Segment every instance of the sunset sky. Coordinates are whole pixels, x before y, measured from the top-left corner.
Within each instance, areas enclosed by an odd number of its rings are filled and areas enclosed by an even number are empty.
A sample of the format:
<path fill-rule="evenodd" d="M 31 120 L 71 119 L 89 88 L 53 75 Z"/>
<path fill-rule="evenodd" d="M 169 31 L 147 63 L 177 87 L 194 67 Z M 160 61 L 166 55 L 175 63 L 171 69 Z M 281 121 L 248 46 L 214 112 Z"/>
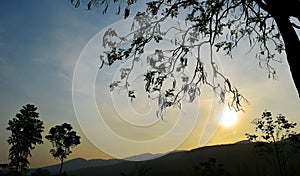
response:
<path fill-rule="evenodd" d="M 218 55 L 219 61 L 225 73 L 236 87 L 240 90 L 250 103 L 243 107 L 245 111 L 230 116 L 237 115 L 237 119 L 232 125 L 219 123 L 222 119 L 221 115 L 226 106 L 218 103 L 218 97 L 214 97 L 212 90 L 206 89 L 197 101 L 189 105 L 181 111 L 175 108 L 166 113 L 165 122 L 156 117 L 154 112 L 157 107 L 146 98 L 138 99 L 131 103 L 122 92 L 110 92 L 108 85 L 118 71 L 113 67 L 98 71 L 98 65 L 101 42 L 99 37 L 110 27 L 116 27 L 122 30 L 128 21 L 124 21 L 122 16 L 115 15 L 114 9 L 109 10 L 107 14 L 102 14 L 100 9 L 94 9 L 88 12 L 83 6 L 76 10 L 68 0 L 42 0 L 36 1 L 30 0 L 26 1 L 3 1 L 0 7 L 0 118 L 0 163 L 7 163 L 9 146 L 6 141 L 11 133 L 6 130 L 8 121 L 13 118 L 23 105 L 31 103 L 37 106 L 45 126 L 44 137 L 52 126 L 66 122 L 71 123 L 81 137 L 81 144 L 74 149 L 69 159 L 80 157 L 87 159 L 101 158 L 108 159 L 113 155 L 123 157 L 144 153 L 167 152 L 171 150 L 189 150 L 200 146 L 233 143 L 245 139 L 245 133 L 254 131 L 254 127 L 250 124 L 252 120 L 259 117 L 264 110 L 270 110 L 275 115 L 281 113 L 287 116 L 290 121 L 300 123 L 300 102 L 284 56 L 281 63 L 273 63 L 277 70 L 278 80 L 268 79 L 266 71 L 259 67 L 258 60 L 250 54 L 245 54 L 248 50 L 248 45 L 242 43 L 238 51 L 234 52 L 234 58 L 232 59 Z M 37 146 L 30 161 L 32 167 L 39 167 L 59 162 L 48 153 L 52 145 L 44 138 L 44 144 Z M 142 77 L 136 77 L 135 83 L 144 86 Z M 143 6 L 139 3 L 134 8 L 140 10 Z M 88 83 L 94 83 L 95 90 L 90 87 Z M 77 78 L 86 82 L 76 82 Z M 95 94 L 95 99 L 88 99 Z M 300 132 L 299 125 L 295 131 Z M 147 97 L 141 93 L 140 97 Z M 87 71 L 87 75 L 81 76 Z M 95 77 L 83 77 L 91 75 Z"/>

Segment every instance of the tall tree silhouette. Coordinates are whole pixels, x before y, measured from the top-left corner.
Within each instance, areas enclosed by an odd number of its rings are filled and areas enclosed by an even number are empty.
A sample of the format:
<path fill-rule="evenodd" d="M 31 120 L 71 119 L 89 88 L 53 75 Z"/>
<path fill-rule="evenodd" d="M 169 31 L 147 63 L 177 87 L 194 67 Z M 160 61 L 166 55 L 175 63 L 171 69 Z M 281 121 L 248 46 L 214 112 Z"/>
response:
<path fill-rule="evenodd" d="M 279 114 L 275 117 L 273 117 L 272 113 L 268 111 L 262 112 L 261 118 L 255 119 L 252 123 L 255 127 L 256 134 L 246 134 L 247 138 L 251 141 L 255 141 L 259 150 L 260 154 L 268 153 L 272 155 L 275 159 L 280 175 L 283 176 L 286 174 L 286 166 L 288 159 L 290 155 L 295 154 L 295 152 L 299 150 L 300 142 L 299 137 L 293 129 L 295 128 L 297 124 L 292 122 L 289 122 L 287 118 L 283 115 Z"/>
<path fill-rule="evenodd" d="M 7 130 L 11 130 L 11 135 L 7 141 L 11 146 L 9 150 L 9 166 L 12 172 L 16 175 L 22 175 L 27 169 L 29 165 L 28 157 L 32 157 L 31 152 L 37 144 L 43 144 L 42 137 L 42 133 L 44 128 L 43 123 L 39 118 L 39 114 L 37 111 L 38 108 L 34 105 L 30 104 L 26 104 L 28 105 L 23 106 L 19 113 L 16 114 L 15 118 L 9 120 Z"/>
<path fill-rule="evenodd" d="M 61 124 L 63 125 L 55 125 L 57 126 L 51 128 L 48 135 L 44 136 L 52 143 L 53 148 L 49 151 L 53 156 L 55 158 L 60 160 L 61 164 L 60 163 L 59 175 L 61 175 L 64 160 L 72 153 L 71 148 L 72 148 L 80 144 L 80 136 L 77 135 L 75 131 L 72 130 L 72 128 L 71 124 L 65 123 Z"/>
<path fill-rule="evenodd" d="M 160 112 L 173 105 L 180 106 L 183 98 L 187 96 L 193 101 L 195 95 L 199 95 L 202 85 L 209 86 L 220 95 L 220 100 L 224 102 L 226 93 L 230 95 L 229 105 L 239 111 L 244 98 L 227 77 L 219 70 L 213 55 L 213 50 L 222 51 L 233 57 L 231 52 L 239 46 L 240 41 L 249 41 L 249 51 L 255 52 L 260 66 L 266 69 L 270 78 L 277 78 L 276 69 L 273 63 L 280 61 L 279 56 L 285 52 L 292 76 L 299 96 L 300 84 L 300 76 L 297 71 L 300 47 L 300 42 L 296 30 L 300 28 L 300 0 L 294 0 L 199 0 L 155 0 L 146 3 L 147 7 L 144 11 L 139 12 L 135 15 L 132 30 L 128 35 L 119 36 L 114 29 L 109 29 L 103 38 L 103 44 L 108 50 L 100 57 L 102 61 L 100 68 L 106 65 L 110 66 L 120 60 L 132 62 L 132 68 L 121 68 L 121 80 L 114 81 L 110 86 L 111 90 L 117 87 L 127 89 L 129 98 L 135 98 L 134 92 L 127 81 L 134 67 L 139 60 L 146 59 L 150 69 L 145 71 L 145 91 L 150 95 L 155 94 L 160 106 Z M 118 5 L 118 14 L 123 13 L 125 18 L 129 17 L 131 6 L 137 2 L 133 0 L 122 1 L 118 0 L 91 0 L 87 3 L 89 11 L 95 7 L 103 9 L 103 13 L 107 12 L 108 7 L 113 4 Z M 145 56 L 144 49 L 148 44 L 162 41 L 167 34 L 175 31 L 177 37 L 173 38 L 169 50 L 155 50 L 151 56 Z M 161 26 L 166 23 L 168 18 L 176 18 L 180 16 L 190 27 L 181 30 L 179 26 L 174 26 L 164 30 Z M 193 66 L 193 75 L 182 80 L 183 84 L 176 84 L 181 81 L 176 79 L 175 72 L 185 73 L 184 69 L 191 62 Z M 203 58 L 200 50 L 208 45 L 210 54 L 209 58 Z M 70 0 L 77 9 L 80 5 L 81 0 Z M 196 55 L 194 63 L 189 55 Z M 169 79 L 174 80 L 173 84 L 167 83 Z M 213 71 L 209 75 L 208 68 Z"/>

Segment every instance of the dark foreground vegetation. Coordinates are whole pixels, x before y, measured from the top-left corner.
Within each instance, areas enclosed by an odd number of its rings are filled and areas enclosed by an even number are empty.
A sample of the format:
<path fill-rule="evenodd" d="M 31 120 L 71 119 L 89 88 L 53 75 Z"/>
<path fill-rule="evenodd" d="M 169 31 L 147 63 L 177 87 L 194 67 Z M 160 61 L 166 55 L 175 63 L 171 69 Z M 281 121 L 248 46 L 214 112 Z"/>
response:
<path fill-rule="evenodd" d="M 137 162 L 122 160 L 86 160 L 80 158 L 68 161 L 65 164 L 63 175 L 74 176 L 103 176 L 154 176 L 161 175 L 184 176 L 230 176 L 268 176 L 280 176 L 276 162 L 271 155 L 266 154 L 262 155 L 257 152 L 257 142 L 242 141 L 234 144 L 221 145 L 204 147 L 188 151 L 180 151 L 171 153 L 156 159 L 141 162 Z M 300 159 L 300 154 L 295 153 L 290 156 L 286 166 L 286 176 L 300 176 L 300 171 L 299 165 Z M 60 165 L 56 165 L 30 171 L 32 176 L 49 176 L 56 173 Z"/>
<path fill-rule="evenodd" d="M 142 176 L 151 175 L 155 176 L 160 175 L 185 176 L 197 175 L 202 176 L 296 176 L 300 176 L 300 135 L 293 130 L 297 124 L 289 121 L 285 116 L 281 114 L 274 116 L 268 111 L 263 112 L 261 116 L 253 121 L 256 134 L 246 134 L 248 140 L 243 141 L 233 144 L 210 146 L 200 148 L 189 151 L 181 151 L 173 152 L 159 157 L 152 155 L 155 159 L 137 162 L 119 159 L 103 160 L 99 159 L 87 160 L 79 158 L 65 162 L 72 148 L 80 144 L 80 138 L 72 128 L 70 124 L 65 123 L 55 126 L 50 129 L 49 134 L 45 136 L 52 144 L 50 151 L 53 157 L 59 159 L 60 164 L 36 169 L 29 169 L 30 164 L 28 158 L 32 156 L 31 152 L 37 144 L 43 144 L 43 138 L 41 134 L 44 128 L 43 121 L 39 119 L 39 114 L 35 105 L 27 104 L 16 115 L 8 124 L 7 130 L 11 131 L 11 135 L 7 140 L 11 147 L 9 151 L 9 162 L 4 164 L 0 164 L 0 176 L 87 176 L 99 176 L 103 175 L 108 176 Z"/>

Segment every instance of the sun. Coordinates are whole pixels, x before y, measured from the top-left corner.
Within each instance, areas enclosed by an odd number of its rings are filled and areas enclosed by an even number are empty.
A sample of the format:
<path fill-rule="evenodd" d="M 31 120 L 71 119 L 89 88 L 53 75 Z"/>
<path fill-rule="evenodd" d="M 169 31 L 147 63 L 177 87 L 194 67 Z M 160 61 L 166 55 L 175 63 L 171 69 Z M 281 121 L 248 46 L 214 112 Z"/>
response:
<path fill-rule="evenodd" d="M 238 115 L 236 111 L 228 109 L 225 109 L 222 114 L 220 121 L 220 125 L 224 127 L 229 127 L 233 126 L 237 123 L 238 119 Z"/>

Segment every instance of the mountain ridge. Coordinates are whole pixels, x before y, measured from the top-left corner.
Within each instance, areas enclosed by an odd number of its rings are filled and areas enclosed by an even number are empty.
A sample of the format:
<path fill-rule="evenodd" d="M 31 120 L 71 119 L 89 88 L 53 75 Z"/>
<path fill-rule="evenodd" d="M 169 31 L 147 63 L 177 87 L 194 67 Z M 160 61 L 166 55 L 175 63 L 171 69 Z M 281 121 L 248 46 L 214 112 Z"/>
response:
<path fill-rule="evenodd" d="M 234 175 L 250 176 L 254 175 L 258 176 L 267 174 L 276 176 L 278 175 L 277 170 L 273 162 L 271 157 L 262 156 L 258 155 L 255 149 L 255 143 L 247 141 L 241 141 L 231 144 L 225 144 L 206 146 L 189 150 L 171 152 L 155 159 L 137 162 L 138 161 L 130 161 L 118 159 L 104 160 L 98 159 L 94 160 L 94 163 L 90 165 L 85 165 L 81 163 L 89 163 L 91 160 L 80 159 L 74 160 L 81 164 L 81 167 L 69 168 L 67 166 L 67 161 L 64 167 L 66 172 L 77 176 L 82 176 L 86 175 L 93 176 L 103 175 L 108 176 L 120 176 L 121 173 L 130 174 L 137 174 L 141 168 L 151 169 L 150 170 L 148 175 L 161 175 L 186 176 L 194 175 L 194 166 L 198 165 L 200 162 L 204 162 L 208 160 L 208 158 L 214 158 L 217 160 L 217 164 L 222 164 L 224 168 Z M 288 170 L 296 176 L 300 175 L 300 168 L 297 166 L 300 161 L 300 154 L 291 156 L 288 166 Z M 68 162 L 72 163 L 72 159 Z M 47 167 L 42 168 L 47 170 Z"/>

